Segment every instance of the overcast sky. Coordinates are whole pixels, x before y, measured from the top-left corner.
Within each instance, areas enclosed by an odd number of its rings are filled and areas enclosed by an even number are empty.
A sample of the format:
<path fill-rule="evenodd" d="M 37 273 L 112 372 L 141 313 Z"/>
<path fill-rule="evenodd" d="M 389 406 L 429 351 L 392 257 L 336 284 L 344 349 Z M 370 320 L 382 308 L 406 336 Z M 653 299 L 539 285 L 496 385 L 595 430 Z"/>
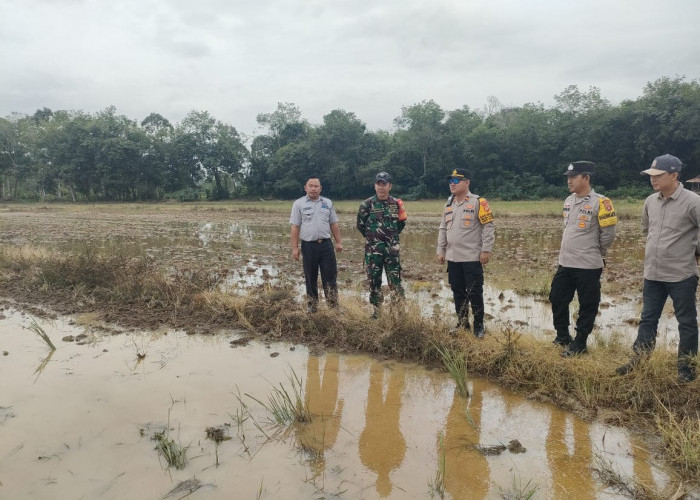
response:
<path fill-rule="evenodd" d="M 207 111 L 246 134 L 255 133 L 257 113 L 275 111 L 278 102 L 294 102 L 310 122 L 317 123 L 334 108 L 353 112 L 372 129 L 391 129 L 402 107 L 432 98 L 446 110 L 484 107 L 488 96 L 495 96 L 505 105 L 519 106 L 528 102 L 552 105 L 554 96 L 573 83 L 583 91 L 594 85 L 614 103 L 640 96 L 646 83 L 664 76 L 685 76 L 690 80 L 700 79 L 700 0 L 123 0 L 0 0 L 0 117 L 15 112 L 30 114 L 41 107 L 96 112 L 114 104 L 118 113 L 139 121 L 154 111 L 177 123 L 192 109 Z"/>

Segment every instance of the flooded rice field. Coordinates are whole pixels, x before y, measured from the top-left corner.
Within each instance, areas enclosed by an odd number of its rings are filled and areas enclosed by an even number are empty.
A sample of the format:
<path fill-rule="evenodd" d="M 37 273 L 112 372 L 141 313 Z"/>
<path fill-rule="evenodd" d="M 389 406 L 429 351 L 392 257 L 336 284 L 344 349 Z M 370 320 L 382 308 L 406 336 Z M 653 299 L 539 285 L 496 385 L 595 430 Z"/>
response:
<path fill-rule="evenodd" d="M 602 459 L 623 474 L 662 488 L 668 477 L 654 462 L 643 444 L 625 430 L 596 423 L 590 424 L 551 405 L 529 401 L 483 379 L 469 380 L 470 398 L 460 398 L 449 375 L 398 362 L 374 360 L 364 356 L 309 352 L 304 346 L 283 343 L 237 342 L 245 332 L 229 331 L 210 336 L 189 336 L 177 331 L 127 332 L 96 326 L 89 317 L 38 322 L 57 347 L 51 356 L 44 341 L 27 329 L 33 319 L 6 308 L 0 328 L 0 499 L 162 499 L 167 498 L 238 499 L 320 499 L 431 498 L 440 464 L 444 459 L 444 499 L 520 498 L 534 490 L 534 498 L 600 499 L 623 498 L 603 486 L 592 471 Z M 312 415 L 311 422 L 287 427 L 272 425 L 270 412 L 263 406 L 275 386 L 291 390 L 289 375 L 302 379 L 303 397 Z M 175 443 L 187 447 L 187 461 L 183 469 L 171 468 L 155 448 L 157 432 L 168 434 Z M 218 441 L 206 437 L 212 427 L 221 433 Z"/>
<path fill-rule="evenodd" d="M 121 329 L 88 315 L 53 319 L 30 316 L 6 301 L 0 324 L 0 499 L 122 499 L 239 498 L 246 499 L 505 498 L 590 499 L 625 498 L 602 483 L 593 469 L 609 467 L 652 488 L 664 489 L 670 479 L 641 439 L 627 430 L 584 421 L 549 404 L 528 400 L 486 380 L 469 378 L 470 398 L 460 398 L 448 374 L 390 360 L 311 350 L 307 346 L 249 340 L 245 331 L 208 331 L 209 335 L 188 335 L 178 330 Z M 303 296 L 302 265 L 290 259 L 288 213 L 213 205 L 0 206 L 0 242 L 3 246 L 49 253 L 96 251 L 150 257 L 165 268 L 204 266 L 224 277 L 219 286 L 229 294 L 243 294 L 262 284 L 292 285 Z M 561 230 L 558 218 L 497 220 L 497 243 L 486 274 L 487 331 L 505 326 L 547 341 L 553 337 L 550 306 L 544 297 L 555 268 Z M 614 339 L 631 344 L 640 310 L 643 240 L 637 221 L 622 220 L 603 277 L 603 300 L 592 343 Z M 415 213 L 401 237 L 403 277 L 409 299 L 419 304 L 422 315 L 452 322 L 454 310 L 444 268 L 434 261 L 438 217 Z M 354 226 L 354 214 L 340 212 L 344 250 L 338 257 L 341 297 L 366 296 L 362 263 L 363 243 Z M 274 414 L 266 405 L 277 389 L 292 392 L 296 376 L 302 384 L 300 394 L 311 412 L 311 422 L 274 426 Z M 658 342 L 674 350 L 678 328 L 669 307 L 661 319 Z M 187 461 L 183 468 L 169 467 L 164 454 L 185 449 Z M 51 353 L 32 325 L 46 332 L 58 349 Z"/>
<path fill-rule="evenodd" d="M 38 246 L 63 252 L 94 246 L 104 251 L 148 254 L 161 263 L 207 265 L 227 274 L 222 288 L 240 293 L 260 284 L 293 283 L 303 294 L 303 273 L 301 265 L 290 258 L 288 214 L 256 208 L 232 210 L 213 204 L 188 206 L 136 205 L 58 206 L 22 211 L 20 207 L 0 208 L 1 242 L 18 246 Z M 556 267 L 561 231 L 560 220 L 556 218 L 526 219 L 509 217 L 497 220 L 497 237 L 491 262 L 485 268 L 485 295 L 487 322 L 496 327 L 506 324 L 540 338 L 554 336 L 546 293 Z M 602 280 L 603 299 L 592 340 L 605 341 L 615 336 L 630 344 L 634 339 L 640 311 L 644 242 L 637 219 L 620 221 L 617 237 L 609 254 Z M 419 301 L 424 314 L 448 317 L 454 314 L 451 292 L 446 282 L 446 267 L 435 263 L 435 249 L 439 219 L 433 215 L 415 214 L 401 236 L 403 277 L 408 296 Z M 340 293 L 366 296 L 363 265 L 363 240 L 354 227 L 355 214 L 340 213 L 344 251 L 338 255 Z M 677 325 L 669 302 L 660 322 L 658 343 L 674 348 L 677 341 Z"/>

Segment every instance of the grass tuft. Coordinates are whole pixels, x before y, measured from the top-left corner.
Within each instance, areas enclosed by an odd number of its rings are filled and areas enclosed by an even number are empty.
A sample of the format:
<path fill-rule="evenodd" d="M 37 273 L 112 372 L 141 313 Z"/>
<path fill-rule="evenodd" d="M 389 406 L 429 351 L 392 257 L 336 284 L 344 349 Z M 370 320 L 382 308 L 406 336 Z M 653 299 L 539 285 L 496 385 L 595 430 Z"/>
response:
<path fill-rule="evenodd" d="M 289 390 L 280 382 L 279 387 L 273 386 L 266 403 L 261 401 L 250 394 L 245 395 L 262 405 L 269 413 L 273 422 L 278 425 L 287 426 L 296 423 L 307 423 L 311 422 L 311 414 L 304 396 L 303 387 L 303 382 L 299 376 L 292 369 L 288 376 L 288 380 L 290 384 Z"/>
<path fill-rule="evenodd" d="M 37 323 L 36 319 L 32 318 L 29 326 L 25 328 L 35 333 L 44 340 L 44 341 L 49 347 L 53 351 L 57 350 L 55 346 L 48 335 L 41 326 Z"/>
<path fill-rule="evenodd" d="M 465 353 L 449 346 L 441 346 L 436 343 L 433 345 L 438 352 L 446 368 L 455 382 L 458 394 L 464 398 L 469 398 L 469 390 L 467 384 L 467 367 Z"/>
<path fill-rule="evenodd" d="M 187 454 L 188 446 L 184 446 L 176 442 L 169 436 L 167 431 L 155 433 L 154 438 L 156 442 L 156 449 L 163 457 L 169 466 L 174 467 L 179 470 L 183 469 L 187 462 Z"/>

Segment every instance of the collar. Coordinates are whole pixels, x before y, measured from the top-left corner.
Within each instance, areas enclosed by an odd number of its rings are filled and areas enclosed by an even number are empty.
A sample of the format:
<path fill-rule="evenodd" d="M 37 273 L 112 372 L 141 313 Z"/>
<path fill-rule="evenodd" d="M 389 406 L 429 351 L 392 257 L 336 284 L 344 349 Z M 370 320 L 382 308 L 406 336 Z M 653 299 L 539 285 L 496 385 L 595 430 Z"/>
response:
<path fill-rule="evenodd" d="M 461 201 L 459 201 L 455 198 L 453 198 L 453 201 L 458 204 L 464 203 L 465 202 L 469 200 L 471 196 L 473 196 L 471 192 L 469 191 L 467 191 L 467 192 L 464 199 Z"/>
<path fill-rule="evenodd" d="M 670 199 L 677 199 L 680 195 L 682 191 L 684 188 L 683 183 L 679 182 L 677 187 L 671 195 L 667 197 L 663 197 L 662 193 L 660 192 L 657 193 L 657 198 L 661 200 Z"/>
<path fill-rule="evenodd" d="M 579 203 L 583 202 L 588 201 L 595 195 L 595 191 L 591 188 L 591 189 L 586 195 L 582 197 L 577 197 L 579 196 L 574 193 L 572 193 L 574 200 L 575 203 Z"/>

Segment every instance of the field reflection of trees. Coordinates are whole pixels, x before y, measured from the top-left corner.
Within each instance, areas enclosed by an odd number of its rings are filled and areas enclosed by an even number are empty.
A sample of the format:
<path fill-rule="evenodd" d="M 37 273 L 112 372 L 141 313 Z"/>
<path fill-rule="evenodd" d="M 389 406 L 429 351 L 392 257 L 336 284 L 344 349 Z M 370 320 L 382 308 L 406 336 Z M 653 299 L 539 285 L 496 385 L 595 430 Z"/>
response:
<path fill-rule="evenodd" d="M 81 111 L 39 109 L 32 116 L 16 115 L 0 118 L 0 199 L 142 200 L 176 199 L 193 200 L 252 196 L 295 198 L 308 175 L 321 175 L 325 192 L 337 199 L 363 198 L 377 170 L 390 170 L 395 180 L 393 192 L 407 199 L 432 198 L 444 192 L 444 175 L 456 165 L 468 165 L 481 195 L 509 200 L 562 196 L 566 191 L 561 178 L 562 165 L 584 158 L 598 162 L 594 183 L 610 197 L 641 197 L 650 189 L 639 173 L 657 154 L 672 153 L 688 164 L 687 178 L 700 173 L 700 137 L 697 133 L 697 118 L 700 114 L 700 82 L 664 77 L 646 85 L 640 98 L 613 105 L 594 87 L 584 91 L 572 84 L 555 97 L 555 107 L 530 103 L 506 108 L 493 96 L 481 110 L 464 107 L 446 111 L 432 99 L 404 107 L 395 121 L 396 131 L 370 131 L 356 114 L 336 108 L 324 116 L 322 124 L 310 124 L 294 103 L 279 103 L 275 111 L 257 115 L 262 132 L 245 140 L 233 125 L 219 121 L 206 111 L 192 111 L 176 125 L 154 112 L 139 123 L 119 114 L 113 106 L 92 115 Z"/>

